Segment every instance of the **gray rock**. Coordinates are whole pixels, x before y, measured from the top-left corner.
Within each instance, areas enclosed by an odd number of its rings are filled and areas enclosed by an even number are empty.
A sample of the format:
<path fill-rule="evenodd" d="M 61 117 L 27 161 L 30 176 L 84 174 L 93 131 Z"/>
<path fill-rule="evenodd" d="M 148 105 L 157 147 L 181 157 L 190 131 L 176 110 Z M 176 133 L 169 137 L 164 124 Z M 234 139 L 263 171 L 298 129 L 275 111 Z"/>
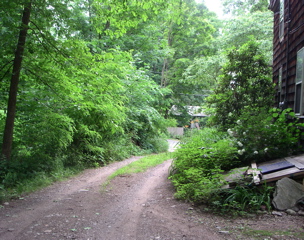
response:
<path fill-rule="evenodd" d="M 295 216 L 293 215 L 297 215 L 297 212 L 291 209 L 287 209 L 286 212 L 287 214 Z"/>
<path fill-rule="evenodd" d="M 301 209 L 298 213 L 299 216 L 304 216 L 304 211 L 302 210 Z"/>
<path fill-rule="evenodd" d="M 289 178 L 284 178 L 276 182 L 276 189 L 274 195 L 273 201 L 272 202 L 275 208 L 279 210 L 283 210 L 290 209 L 294 207 L 298 200 L 304 197 L 303 185 L 300 184 Z"/>
<path fill-rule="evenodd" d="M 284 215 L 282 213 L 277 211 L 273 211 L 272 214 L 273 215 L 280 216 Z"/>

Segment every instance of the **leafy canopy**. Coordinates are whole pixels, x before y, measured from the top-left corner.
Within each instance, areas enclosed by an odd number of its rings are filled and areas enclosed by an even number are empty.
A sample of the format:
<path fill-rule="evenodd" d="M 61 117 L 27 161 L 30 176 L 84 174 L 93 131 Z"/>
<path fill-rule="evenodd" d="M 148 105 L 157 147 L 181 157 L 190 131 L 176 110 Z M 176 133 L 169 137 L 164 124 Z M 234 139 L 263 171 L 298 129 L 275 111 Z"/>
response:
<path fill-rule="evenodd" d="M 218 125 L 227 130 L 229 127 L 234 125 L 242 111 L 255 112 L 263 108 L 270 108 L 274 89 L 271 79 L 271 70 L 264 56 L 260 52 L 258 44 L 254 41 L 250 41 L 238 49 L 234 48 L 230 49 L 227 55 L 228 60 L 223 69 L 223 73 L 220 77 L 219 83 L 215 88 L 213 94 L 208 97 L 207 102 L 212 109 L 213 113 L 211 121 L 216 125 Z"/>

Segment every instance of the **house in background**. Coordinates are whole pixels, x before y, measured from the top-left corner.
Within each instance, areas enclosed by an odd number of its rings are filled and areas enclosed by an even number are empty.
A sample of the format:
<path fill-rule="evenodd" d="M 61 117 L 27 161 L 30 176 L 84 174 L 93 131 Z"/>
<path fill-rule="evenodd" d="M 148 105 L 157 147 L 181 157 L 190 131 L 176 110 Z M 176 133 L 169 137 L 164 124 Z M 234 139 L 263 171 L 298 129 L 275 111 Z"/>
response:
<path fill-rule="evenodd" d="M 202 119 L 208 117 L 208 116 L 204 111 L 204 109 L 200 106 L 189 106 L 179 107 L 175 105 L 174 104 L 170 110 L 169 109 L 169 114 L 174 117 L 173 118 L 177 119 L 180 126 L 183 126 L 190 123 L 190 121 L 197 119 Z"/>
<path fill-rule="evenodd" d="M 270 0 L 269 9 L 274 12 L 274 28 L 273 51 L 273 80 L 276 85 L 277 92 L 276 97 L 276 106 L 283 108 L 292 108 L 297 115 L 304 118 L 304 0 Z"/>

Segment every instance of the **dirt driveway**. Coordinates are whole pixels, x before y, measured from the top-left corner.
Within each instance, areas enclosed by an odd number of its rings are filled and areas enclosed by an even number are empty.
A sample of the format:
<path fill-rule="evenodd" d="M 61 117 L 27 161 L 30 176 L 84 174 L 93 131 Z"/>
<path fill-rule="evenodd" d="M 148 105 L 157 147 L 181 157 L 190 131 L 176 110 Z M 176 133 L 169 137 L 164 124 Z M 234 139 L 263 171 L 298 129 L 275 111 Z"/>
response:
<path fill-rule="evenodd" d="M 303 232 L 303 217 L 285 215 L 281 217 L 270 215 L 256 216 L 249 218 L 231 218 L 227 216 L 218 216 L 203 212 L 187 203 L 173 199 L 174 190 L 168 178 L 168 171 L 171 161 L 167 161 L 162 164 L 143 173 L 118 177 L 111 182 L 105 190 L 102 185 L 113 171 L 131 162 L 139 159 L 139 157 L 133 157 L 122 162 L 114 163 L 102 168 L 88 170 L 78 176 L 63 182 L 56 183 L 49 187 L 20 199 L 6 203 L 0 210 L 0 240 L 64 239 L 139 240 L 159 239 L 164 240 L 217 239 L 302 239 L 298 234 Z M 255 234 L 245 235 L 250 231 L 262 230 L 266 231 L 286 230 L 289 234 L 274 234 L 267 237 Z"/>

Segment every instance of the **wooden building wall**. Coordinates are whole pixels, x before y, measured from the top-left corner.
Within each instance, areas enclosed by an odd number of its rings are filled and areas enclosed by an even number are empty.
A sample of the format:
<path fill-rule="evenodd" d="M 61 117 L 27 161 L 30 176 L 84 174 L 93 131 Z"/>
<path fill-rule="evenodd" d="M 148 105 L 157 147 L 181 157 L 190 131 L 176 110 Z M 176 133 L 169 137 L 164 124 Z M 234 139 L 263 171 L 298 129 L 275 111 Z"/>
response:
<path fill-rule="evenodd" d="M 284 9 L 284 36 L 282 40 L 280 40 L 279 35 L 279 23 L 280 19 L 279 8 L 279 0 L 272 0 L 270 3 L 270 8 L 274 13 L 274 35 L 273 44 L 274 42 L 273 51 L 273 80 L 276 85 L 277 90 L 276 99 L 276 105 L 279 106 L 279 95 L 278 93 L 279 89 L 278 85 L 279 79 L 279 70 L 282 66 L 282 82 L 281 101 L 285 101 L 285 107 L 294 107 L 294 100 L 296 69 L 296 63 L 297 53 L 304 45 L 304 0 L 285 0 Z"/>

